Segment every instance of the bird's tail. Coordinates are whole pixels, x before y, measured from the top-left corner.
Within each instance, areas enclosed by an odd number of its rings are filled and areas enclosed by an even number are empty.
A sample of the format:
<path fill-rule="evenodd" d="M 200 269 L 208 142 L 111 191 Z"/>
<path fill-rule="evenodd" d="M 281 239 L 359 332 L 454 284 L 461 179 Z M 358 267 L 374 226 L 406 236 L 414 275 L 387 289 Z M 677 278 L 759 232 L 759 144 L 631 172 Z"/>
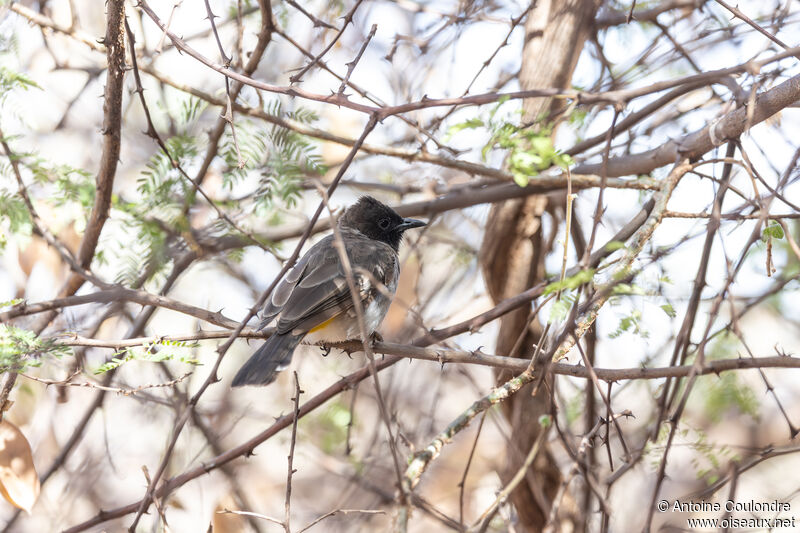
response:
<path fill-rule="evenodd" d="M 237 387 L 245 385 L 265 385 L 274 381 L 278 373 L 284 369 L 290 364 L 295 347 L 303 339 L 302 335 L 297 336 L 289 334 L 273 334 L 250 358 L 240 369 L 233 380 L 232 386 Z"/>

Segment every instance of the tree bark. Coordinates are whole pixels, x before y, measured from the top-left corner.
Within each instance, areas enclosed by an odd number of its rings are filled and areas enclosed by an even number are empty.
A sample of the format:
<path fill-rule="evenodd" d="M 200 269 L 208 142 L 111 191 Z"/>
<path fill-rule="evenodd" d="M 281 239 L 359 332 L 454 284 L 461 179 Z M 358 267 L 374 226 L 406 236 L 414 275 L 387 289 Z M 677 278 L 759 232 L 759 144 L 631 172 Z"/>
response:
<path fill-rule="evenodd" d="M 543 236 L 541 218 L 548 208 L 547 196 L 532 196 L 495 204 L 491 209 L 481 253 L 481 265 L 489 293 L 495 302 L 520 293 L 542 279 L 544 272 L 544 260 L 551 242 Z M 519 82 L 523 90 L 542 88 L 567 88 L 597 11 L 595 0 L 542 0 L 529 12 L 525 27 L 526 36 Z M 513 491 L 510 498 L 518 514 L 518 531 L 539 532 L 545 527 L 551 504 L 561 480 L 561 474 L 550 451 L 546 447 L 541 450 L 523 482 Z M 529 391 L 522 391 L 504 404 L 504 412 L 513 430 L 507 453 L 507 463 L 500 475 L 505 484 L 519 470 L 526 454 L 540 433 L 539 416 L 549 412 L 550 387 L 542 386 L 535 397 Z M 529 308 L 522 308 L 502 317 L 495 353 L 511 356 L 517 343 L 516 357 L 530 358 L 542 327 L 535 321 L 529 324 Z M 556 124 L 563 109 L 563 101 L 538 98 L 524 101 L 524 121 L 534 127 Z M 502 383 L 512 376 L 507 371 L 498 371 L 495 378 Z"/>

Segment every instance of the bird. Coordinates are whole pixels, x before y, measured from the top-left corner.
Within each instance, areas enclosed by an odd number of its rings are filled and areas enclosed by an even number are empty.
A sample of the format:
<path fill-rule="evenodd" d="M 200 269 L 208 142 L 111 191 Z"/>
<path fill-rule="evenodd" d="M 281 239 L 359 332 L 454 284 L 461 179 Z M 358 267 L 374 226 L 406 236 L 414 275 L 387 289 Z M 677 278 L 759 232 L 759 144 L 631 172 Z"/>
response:
<path fill-rule="evenodd" d="M 248 385 L 267 385 L 275 380 L 279 372 L 288 367 L 295 349 L 301 341 L 329 344 L 362 338 L 344 265 L 333 234 L 325 237 L 314 245 L 286 272 L 265 303 L 258 331 L 275 321 L 275 331 L 238 371 L 232 382 L 233 387 Z M 402 217 L 391 208 L 370 196 L 362 196 L 339 217 L 338 229 L 351 266 L 351 271 L 363 312 L 367 335 L 374 335 L 387 312 L 397 287 L 400 269 L 398 251 L 405 231 L 427 225 L 424 221 Z"/>

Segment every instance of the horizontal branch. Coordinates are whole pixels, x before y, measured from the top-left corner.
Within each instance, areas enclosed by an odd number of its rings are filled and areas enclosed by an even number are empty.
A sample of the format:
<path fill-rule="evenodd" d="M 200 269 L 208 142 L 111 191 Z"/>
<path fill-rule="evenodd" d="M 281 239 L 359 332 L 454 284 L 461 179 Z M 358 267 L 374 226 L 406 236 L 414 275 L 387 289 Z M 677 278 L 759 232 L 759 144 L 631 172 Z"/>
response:
<path fill-rule="evenodd" d="M 660 14 L 674 9 L 699 8 L 705 3 L 705 0 L 669 0 L 658 3 L 654 8 L 634 10 L 632 14 L 631 20 L 638 22 L 648 21 L 651 22 L 655 21 Z M 596 18 L 593 25 L 597 29 L 605 29 L 609 27 L 628 23 L 628 11 L 624 11 L 608 10 Z"/>
<path fill-rule="evenodd" d="M 526 187 L 521 187 L 514 183 L 483 184 L 475 187 L 465 187 L 442 195 L 436 198 L 392 206 L 395 211 L 403 217 L 424 216 L 431 216 L 449 211 L 512 199 L 565 190 L 568 178 L 559 172 L 558 174 L 545 174 L 533 177 Z M 659 180 L 649 178 L 633 179 L 624 179 L 608 178 L 605 185 L 610 188 L 633 190 L 657 190 L 660 186 Z M 306 228 L 306 223 L 263 231 L 255 236 L 260 239 L 273 242 L 299 237 Z M 206 249 L 216 252 L 247 246 L 250 241 L 235 235 L 229 235 L 213 241 L 199 243 Z M 594 175 L 572 175 L 572 184 L 574 189 L 579 190 L 602 186 L 602 178 Z M 313 227 L 313 234 L 330 230 L 330 220 L 322 219 Z"/>
<path fill-rule="evenodd" d="M 0 323 L 4 323 L 14 318 L 58 309 L 91 303 L 108 303 L 122 301 L 132 302 L 145 306 L 161 307 L 189 315 L 219 326 L 232 328 L 237 326 L 238 322 L 232 320 L 217 312 L 213 312 L 166 297 L 149 293 L 145 291 L 131 289 L 123 287 L 115 287 L 87 294 L 67 297 L 29 304 L 24 302 L 20 304 L 13 306 L 7 311 L 0 313 Z"/>
<path fill-rule="evenodd" d="M 714 148 L 723 144 L 726 140 L 735 139 L 755 125 L 772 116 L 783 109 L 800 100 L 800 74 L 756 96 L 752 110 L 748 106 L 744 106 L 724 115 L 698 131 L 687 135 L 677 140 L 671 140 L 656 148 L 642 153 L 610 157 L 605 165 L 608 176 L 618 176 L 647 174 L 656 169 L 674 162 L 680 157 L 695 161 Z M 605 164 L 599 163 L 579 164 L 572 171 L 577 174 L 600 174 Z"/>
<path fill-rule="evenodd" d="M 528 369 L 529 361 L 524 359 L 488 354 L 478 351 L 461 350 L 439 347 L 424 347 L 406 344 L 375 342 L 371 346 L 375 353 L 442 363 L 471 364 L 507 369 L 520 372 Z M 168 342 L 187 342 L 226 338 L 230 336 L 230 330 L 202 331 L 192 334 L 172 336 L 160 336 L 113 340 L 99 340 L 73 336 L 66 338 L 57 338 L 60 344 L 71 346 L 104 347 L 115 349 Z M 594 368 L 597 377 L 604 381 L 615 381 L 635 379 L 655 379 L 687 376 L 692 365 L 649 368 L 643 367 L 614 369 L 608 368 Z M 724 371 L 753 368 L 800 368 L 800 358 L 788 356 L 774 356 L 757 358 L 716 360 L 707 363 L 701 374 L 719 373 Z M 584 366 L 558 363 L 552 365 L 550 370 L 556 374 L 582 378 L 590 378 L 589 369 Z M 260 331 L 248 327 L 240 333 L 239 337 L 245 338 L 264 339 L 271 335 L 271 328 Z M 350 353 L 360 352 L 363 348 L 361 341 L 349 341 L 329 346 Z M 320 346 L 328 346 L 321 342 Z"/>
<path fill-rule="evenodd" d="M 468 363 L 507 369 L 521 372 L 527 369 L 530 362 L 524 359 L 493 355 L 476 352 L 439 348 L 423 348 L 414 346 L 383 343 L 377 343 L 373 346 L 374 352 L 384 354 L 445 363 Z M 800 358 L 787 356 L 774 356 L 770 357 L 724 359 L 707 362 L 699 374 L 718 374 L 725 371 L 759 368 L 800 368 Z M 592 367 L 598 379 L 608 382 L 625 380 L 675 378 L 688 376 L 693 365 L 648 368 L 642 367 L 613 369 Z M 555 374 L 587 379 L 591 378 L 589 369 L 585 366 L 560 363 L 553 363 L 548 370 Z M 357 343 L 353 343 L 353 348 L 357 349 Z"/>

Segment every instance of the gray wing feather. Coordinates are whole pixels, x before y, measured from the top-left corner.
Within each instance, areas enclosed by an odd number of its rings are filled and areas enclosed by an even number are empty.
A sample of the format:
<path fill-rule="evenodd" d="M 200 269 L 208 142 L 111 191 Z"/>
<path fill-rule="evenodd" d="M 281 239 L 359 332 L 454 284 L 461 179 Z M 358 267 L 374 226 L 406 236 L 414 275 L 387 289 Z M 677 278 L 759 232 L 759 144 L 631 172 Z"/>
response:
<path fill-rule="evenodd" d="M 278 315 L 276 331 L 281 334 L 292 332 L 305 332 L 342 312 L 350 310 L 353 305 L 352 299 L 338 252 L 333 243 L 333 236 L 329 236 L 314 245 L 286 275 L 276 288 L 263 313 L 262 328 Z M 397 268 L 394 252 L 388 246 L 370 241 L 363 237 L 346 239 L 346 247 L 351 264 L 364 266 L 373 265 L 371 269 L 376 278 L 385 282 L 385 270 L 377 265 L 388 260 L 395 263 L 389 270 L 393 273 Z M 361 300 L 368 297 L 370 291 L 374 289 L 370 283 L 364 283 L 356 273 L 356 282 L 359 287 Z"/>
<path fill-rule="evenodd" d="M 298 281 L 302 279 L 303 275 L 309 267 L 309 264 L 314 264 L 322 246 L 329 239 L 325 238 L 315 245 L 303 256 L 298 261 L 284 276 L 284 278 L 278 283 L 269 299 L 265 304 L 261 314 L 262 318 L 257 329 L 263 329 L 281 311 L 288 301 Z"/>
<path fill-rule="evenodd" d="M 270 298 L 269 305 L 279 310 L 285 305 L 294 287 L 297 283 L 301 276 L 308 266 L 308 259 L 304 257 L 304 261 L 295 265 L 292 269 L 289 270 L 284 278 L 278 285 Z"/>

